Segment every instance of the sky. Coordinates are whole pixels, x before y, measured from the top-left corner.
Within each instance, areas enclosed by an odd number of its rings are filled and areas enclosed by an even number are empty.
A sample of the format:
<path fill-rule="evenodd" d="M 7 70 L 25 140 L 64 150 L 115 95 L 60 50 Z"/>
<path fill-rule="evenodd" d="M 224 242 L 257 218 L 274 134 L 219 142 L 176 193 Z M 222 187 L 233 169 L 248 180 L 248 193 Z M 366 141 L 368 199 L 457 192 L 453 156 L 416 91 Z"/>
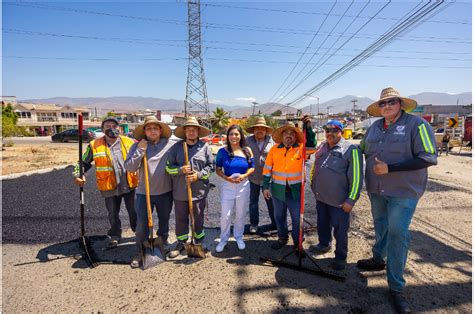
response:
<path fill-rule="evenodd" d="M 173 1 L 126 2 L 122 1 L 52 1 L 46 2 L 4 1 L 2 8 L 2 95 L 15 95 L 19 99 L 58 97 L 91 97 L 134 96 L 185 99 L 188 61 L 187 1 Z M 425 1 L 311 1 L 301 2 L 261 1 L 257 2 L 201 1 L 203 60 L 209 102 L 218 104 L 250 106 L 253 101 L 264 103 L 271 101 L 286 103 L 293 102 L 344 66 L 415 10 L 426 4 Z M 348 95 L 363 96 L 378 99 L 381 89 L 393 85 L 403 96 L 426 92 L 444 92 L 453 94 L 472 91 L 472 5 L 470 1 L 449 1 L 439 7 L 440 12 L 425 17 L 410 29 L 400 34 L 354 68 L 295 105 L 301 107 L 315 102 L 317 98 L 322 102 Z"/>

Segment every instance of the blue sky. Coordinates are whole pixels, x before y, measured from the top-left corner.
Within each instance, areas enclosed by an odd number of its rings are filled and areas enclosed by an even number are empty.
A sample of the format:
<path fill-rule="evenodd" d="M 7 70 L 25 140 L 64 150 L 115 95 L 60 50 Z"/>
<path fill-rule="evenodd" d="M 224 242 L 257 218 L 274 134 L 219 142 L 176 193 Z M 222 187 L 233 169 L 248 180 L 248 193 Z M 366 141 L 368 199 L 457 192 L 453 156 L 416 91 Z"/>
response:
<path fill-rule="evenodd" d="M 4 2 L 2 11 L 3 27 L 3 95 L 15 95 L 20 99 L 63 96 L 77 97 L 138 96 L 181 99 L 185 98 L 187 71 L 187 2 L 119 2 L 115 1 L 89 2 L 50 1 L 38 3 L 24 2 Z M 253 100 L 262 103 L 285 96 L 285 84 L 278 94 L 278 89 L 293 68 L 303 52 L 307 52 L 286 83 L 290 83 L 297 73 L 305 74 L 318 62 L 318 69 L 280 102 L 285 103 L 295 99 L 336 71 L 378 38 L 413 8 L 427 2 L 403 1 L 388 1 L 288 2 L 209 2 L 202 2 L 202 17 L 205 72 L 209 101 L 230 105 L 250 105 Z M 382 88 L 394 85 L 404 96 L 426 91 L 456 93 L 471 91 L 472 79 L 471 43 L 472 10 L 470 1 L 457 1 L 391 42 L 345 75 L 313 94 L 322 102 L 349 94 L 377 98 Z M 307 105 L 315 100 L 306 99 L 297 106 Z M 381 8 L 385 8 L 362 28 Z M 311 64 L 304 67 L 312 55 Z M 295 79 L 296 84 L 302 76 Z"/>

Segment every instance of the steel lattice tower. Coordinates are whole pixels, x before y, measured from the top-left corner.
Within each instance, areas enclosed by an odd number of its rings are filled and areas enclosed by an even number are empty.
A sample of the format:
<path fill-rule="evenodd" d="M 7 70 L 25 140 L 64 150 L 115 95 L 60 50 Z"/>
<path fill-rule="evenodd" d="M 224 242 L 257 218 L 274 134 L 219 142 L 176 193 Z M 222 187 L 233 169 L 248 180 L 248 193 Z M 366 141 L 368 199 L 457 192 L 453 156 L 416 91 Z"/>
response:
<path fill-rule="evenodd" d="M 188 39 L 189 45 L 188 70 L 185 105 L 185 115 L 197 115 L 203 126 L 205 126 L 211 129 L 210 115 L 204 70 L 202 57 L 201 34 L 201 25 L 200 0 L 188 0 Z"/>

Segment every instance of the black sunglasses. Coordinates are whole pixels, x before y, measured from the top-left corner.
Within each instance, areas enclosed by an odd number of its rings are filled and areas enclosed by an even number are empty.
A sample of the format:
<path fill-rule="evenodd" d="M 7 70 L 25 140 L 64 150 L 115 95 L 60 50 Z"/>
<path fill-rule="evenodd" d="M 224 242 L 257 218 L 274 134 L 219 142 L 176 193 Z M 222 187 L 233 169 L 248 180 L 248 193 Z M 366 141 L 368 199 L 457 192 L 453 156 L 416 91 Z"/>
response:
<path fill-rule="evenodd" d="M 400 102 L 401 101 L 397 98 L 393 98 L 395 99 L 386 100 L 388 101 L 383 101 L 378 104 L 379 108 L 384 108 L 386 105 L 393 106 L 396 104 Z"/>
<path fill-rule="evenodd" d="M 329 133 L 336 133 L 341 130 L 338 128 L 324 128 L 325 131 Z"/>

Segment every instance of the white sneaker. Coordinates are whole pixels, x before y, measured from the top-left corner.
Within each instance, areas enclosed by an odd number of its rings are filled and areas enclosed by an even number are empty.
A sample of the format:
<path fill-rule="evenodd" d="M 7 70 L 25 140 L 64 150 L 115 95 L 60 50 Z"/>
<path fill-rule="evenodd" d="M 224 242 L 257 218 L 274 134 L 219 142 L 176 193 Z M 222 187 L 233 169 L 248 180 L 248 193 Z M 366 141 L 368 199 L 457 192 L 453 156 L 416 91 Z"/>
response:
<path fill-rule="evenodd" d="M 222 242 L 222 241 L 218 243 L 215 250 L 217 253 L 221 253 L 224 249 L 227 243 L 228 242 Z"/>
<path fill-rule="evenodd" d="M 239 250 L 245 250 L 246 246 L 243 240 L 244 239 L 238 239 L 236 240 L 237 244 Z"/>

